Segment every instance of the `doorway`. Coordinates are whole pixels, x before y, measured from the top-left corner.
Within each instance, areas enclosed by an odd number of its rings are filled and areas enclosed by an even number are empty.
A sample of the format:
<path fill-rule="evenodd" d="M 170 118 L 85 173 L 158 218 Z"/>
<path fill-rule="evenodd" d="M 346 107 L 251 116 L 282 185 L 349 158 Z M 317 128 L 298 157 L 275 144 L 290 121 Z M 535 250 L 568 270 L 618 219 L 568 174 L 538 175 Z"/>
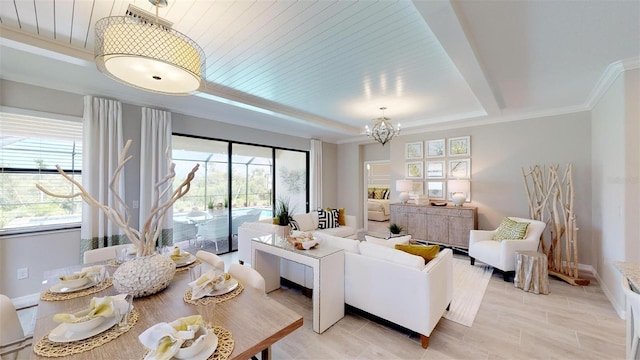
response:
<path fill-rule="evenodd" d="M 384 160 L 376 161 L 365 161 L 364 164 L 363 204 L 364 226 L 367 233 L 375 236 L 380 235 L 387 236 L 387 230 L 389 223 L 389 214 L 390 174 L 390 161 Z"/>

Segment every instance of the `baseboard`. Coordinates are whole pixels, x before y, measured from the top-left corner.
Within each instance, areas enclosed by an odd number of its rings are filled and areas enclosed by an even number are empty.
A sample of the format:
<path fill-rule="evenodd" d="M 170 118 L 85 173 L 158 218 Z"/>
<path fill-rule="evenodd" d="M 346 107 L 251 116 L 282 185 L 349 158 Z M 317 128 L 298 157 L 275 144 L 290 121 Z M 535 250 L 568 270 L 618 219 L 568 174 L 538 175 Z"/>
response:
<path fill-rule="evenodd" d="M 595 277 L 604 293 L 606 297 L 609 301 L 616 312 L 621 319 L 626 319 L 626 309 L 619 307 L 616 302 L 615 298 L 612 294 L 592 265 L 582 264 L 578 264 L 578 270 L 589 272 Z"/>

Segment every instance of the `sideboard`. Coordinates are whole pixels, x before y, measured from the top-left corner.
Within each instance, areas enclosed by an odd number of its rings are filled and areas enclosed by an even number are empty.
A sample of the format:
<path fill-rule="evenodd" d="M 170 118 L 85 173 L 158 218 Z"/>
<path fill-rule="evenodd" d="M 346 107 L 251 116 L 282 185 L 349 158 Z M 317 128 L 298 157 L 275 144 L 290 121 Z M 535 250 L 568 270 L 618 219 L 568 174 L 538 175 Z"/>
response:
<path fill-rule="evenodd" d="M 477 229 L 477 208 L 468 206 L 456 207 L 452 205 L 439 206 L 393 203 L 395 204 L 390 204 L 390 224 L 396 223 L 401 226 L 407 234 L 411 235 L 412 239 L 454 247 L 468 249 L 470 230 Z"/>

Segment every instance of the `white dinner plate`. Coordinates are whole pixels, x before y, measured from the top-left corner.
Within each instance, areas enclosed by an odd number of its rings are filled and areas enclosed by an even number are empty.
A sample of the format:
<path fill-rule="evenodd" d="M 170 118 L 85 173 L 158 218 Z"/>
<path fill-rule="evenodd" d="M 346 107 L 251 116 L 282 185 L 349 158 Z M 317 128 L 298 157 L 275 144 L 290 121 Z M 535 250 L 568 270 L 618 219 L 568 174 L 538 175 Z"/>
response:
<path fill-rule="evenodd" d="M 218 339 L 215 333 L 211 330 L 207 329 L 208 333 L 207 337 L 205 339 L 205 346 L 201 352 L 196 354 L 189 359 L 193 360 L 205 360 L 209 358 L 213 354 L 217 348 L 218 344 Z"/>
<path fill-rule="evenodd" d="M 91 281 L 79 287 L 75 288 L 71 288 L 61 283 L 58 283 L 52 286 L 49 290 L 53 293 L 68 293 L 86 289 L 94 286 L 97 284 L 95 281 Z"/>
<path fill-rule="evenodd" d="M 223 295 L 232 291 L 238 287 L 238 282 L 236 279 L 232 278 L 226 282 L 226 286 L 222 289 L 218 290 L 214 290 L 209 293 L 208 296 L 218 296 Z"/>
<path fill-rule="evenodd" d="M 193 254 L 189 254 L 189 257 L 187 258 L 182 258 L 179 260 L 174 260 L 174 263 L 175 261 L 177 267 L 182 267 L 187 266 L 195 262 L 197 258 Z"/>
<path fill-rule="evenodd" d="M 67 329 L 66 322 L 59 325 L 50 332 L 48 336 L 49 340 L 53 342 L 62 343 L 77 341 L 89 338 L 96 335 L 101 333 L 107 330 L 116 324 L 116 320 L 115 317 L 107 317 L 109 318 L 104 318 L 104 320 L 101 324 L 94 328 L 88 331 L 84 332 L 72 332 Z"/>

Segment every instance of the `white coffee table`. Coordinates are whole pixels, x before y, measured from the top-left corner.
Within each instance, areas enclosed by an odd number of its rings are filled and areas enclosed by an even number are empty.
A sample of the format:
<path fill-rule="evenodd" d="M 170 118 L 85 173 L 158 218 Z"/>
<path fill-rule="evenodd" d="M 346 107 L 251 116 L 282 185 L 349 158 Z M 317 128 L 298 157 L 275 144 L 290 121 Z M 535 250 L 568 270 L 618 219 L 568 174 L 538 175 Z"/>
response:
<path fill-rule="evenodd" d="M 280 288 L 280 259 L 287 259 L 310 267 L 313 271 L 313 322 L 312 327 L 315 332 L 321 333 L 344 317 L 344 253 L 342 249 L 334 248 L 321 244 L 314 249 L 306 250 L 298 250 L 282 237 L 274 234 L 252 238 L 252 266 L 264 277 L 267 293 Z"/>

